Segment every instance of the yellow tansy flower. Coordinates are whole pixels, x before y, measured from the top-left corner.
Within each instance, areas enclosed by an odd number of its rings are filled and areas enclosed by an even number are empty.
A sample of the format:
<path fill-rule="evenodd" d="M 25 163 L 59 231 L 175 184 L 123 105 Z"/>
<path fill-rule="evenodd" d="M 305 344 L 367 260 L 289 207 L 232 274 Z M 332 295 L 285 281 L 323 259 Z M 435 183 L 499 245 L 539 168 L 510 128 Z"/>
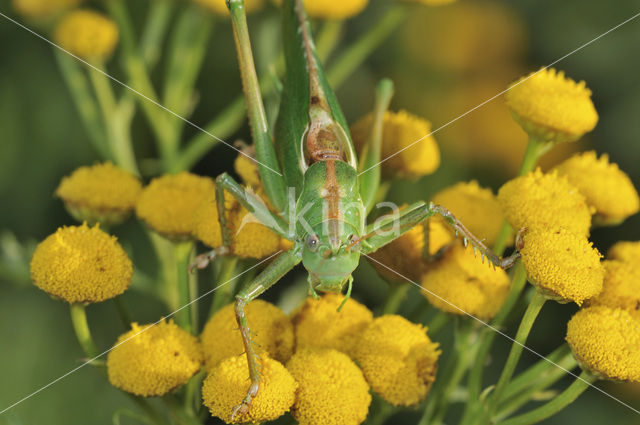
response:
<path fill-rule="evenodd" d="M 107 359 L 108 378 L 112 385 L 125 391 L 142 396 L 158 396 L 163 395 L 185 384 L 195 373 L 199 371 L 203 361 L 201 348 L 196 338 L 175 324 L 171 321 L 155 324 L 140 325 L 132 323 L 132 329 L 119 337 L 114 347 L 109 353 Z"/>
<path fill-rule="evenodd" d="M 118 224 L 126 219 L 135 206 L 142 187 L 141 183 L 137 177 L 107 162 L 102 164 L 97 164 L 93 166 L 84 166 L 77 169 L 68 177 L 63 178 L 55 193 L 60 198 L 64 201 L 66 208 L 73 217 L 80 221 L 88 221 L 90 225 L 99 222 L 106 225 Z"/>
<path fill-rule="evenodd" d="M 607 260 L 602 263 L 605 271 L 602 291 L 596 296 L 587 301 L 588 306 L 597 305 L 602 305 L 614 308 L 621 308 L 627 311 L 636 318 L 640 320 L 640 271 L 636 264 L 615 260 Z"/>
<path fill-rule="evenodd" d="M 372 312 L 350 297 L 339 312 L 337 310 L 344 300 L 343 294 L 327 293 L 319 299 L 307 298 L 303 304 L 295 313 L 292 319 L 295 329 L 297 347 L 306 346 L 332 348 L 346 353 L 351 354 L 358 335 L 373 319 Z"/>
<path fill-rule="evenodd" d="M 263 300 L 257 299 L 247 304 L 245 308 L 246 317 L 259 352 L 266 352 L 271 357 L 284 363 L 293 353 L 294 341 L 293 327 L 289 318 L 276 306 Z M 214 314 L 206 325 L 201 335 L 202 346 L 204 351 L 207 369 L 210 370 L 217 364 L 225 358 L 242 354 L 245 351 L 235 317 L 234 304 L 229 304 Z"/>
<path fill-rule="evenodd" d="M 417 225 L 400 237 L 371 254 L 370 256 L 384 265 L 371 261 L 372 265 L 381 276 L 389 282 L 406 282 L 403 278 L 389 269 L 393 270 L 415 282 L 419 281 L 422 274 L 422 254 L 424 246 L 424 225 Z M 433 255 L 440 249 L 452 241 L 453 237 L 446 223 L 436 218 L 431 218 L 429 222 L 429 253 Z"/>
<path fill-rule="evenodd" d="M 98 226 L 90 228 L 85 223 L 81 226 L 60 227 L 55 233 L 49 236 L 37 246 L 31 261 L 31 277 L 35 285 L 49 294 L 63 299 L 70 303 L 83 302 L 99 302 L 119 295 L 129 287 L 133 273 L 132 262 L 115 238 L 100 230 Z"/>
<path fill-rule="evenodd" d="M 595 296 L 602 290 L 604 270 L 600 262 L 601 255 L 584 236 L 574 234 L 564 228 L 553 231 L 545 230 L 530 230 L 523 237 L 523 246 L 520 251 L 525 269 L 530 282 L 548 297 L 560 302 L 568 302 L 573 301 L 580 306 L 584 300 Z"/>
<path fill-rule="evenodd" d="M 488 189 L 480 187 L 476 180 L 468 182 L 461 182 L 444 189 L 433 196 L 431 200 L 435 203 L 443 206 L 450 210 L 473 234 L 483 240 L 487 245 L 492 246 L 495 242 L 500 231 L 504 216 L 500 205 L 492 191 Z"/>
<path fill-rule="evenodd" d="M 384 118 L 381 155 L 381 159 L 390 158 L 382 163 L 382 171 L 384 176 L 388 178 L 395 177 L 414 179 L 433 173 L 438 167 L 440 162 L 440 155 L 438 147 L 431 133 L 431 124 L 427 121 L 405 111 L 394 112 L 386 111 Z M 361 150 L 365 144 L 372 125 L 372 115 L 367 115 L 351 127 L 351 134 L 357 149 Z"/>
<path fill-rule="evenodd" d="M 372 389 L 391 404 L 398 406 L 412 406 L 416 405 L 425 399 L 434 381 L 437 368 L 437 360 L 440 354 L 437 343 L 432 343 L 426 333 L 428 329 L 418 324 L 414 324 L 398 315 L 385 315 L 375 319 L 364 331 L 360 336 L 355 351 L 355 357 Z"/>
<path fill-rule="evenodd" d="M 147 225 L 157 232 L 171 238 L 185 238 L 191 235 L 194 228 L 194 211 L 209 195 L 215 191 L 215 185 L 211 179 L 186 172 L 173 175 L 166 175 L 153 179 L 149 185 L 143 189 L 136 206 L 136 213 L 139 218 L 145 221 Z"/>
<path fill-rule="evenodd" d="M 326 19 L 346 19 L 355 16 L 364 10 L 368 4 L 369 0 L 304 0 L 303 2 L 307 13 L 310 17 Z"/>
<path fill-rule="evenodd" d="M 232 227 L 234 231 L 232 250 L 235 255 L 245 258 L 263 258 L 278 251 L 280 247 L 280 236 L 275 233 L 267 227 L 263 225 L 242 206 L 232 216 Z"/>
<path fill-rule="evenodd" d="M 212 415 L 217 417 L 228 423 L 259 423 L 274 420 L 289 410 L 294 403 L 297 385 L 295 380 L 282 364 L 266 356 L 260 357 L 260 387 L 258 393 L 253 399 L 246 413 L 237 415 L 232 420 L 231 416 L 234 407 L 240 404 L 247 393 L 250 385 L 249 374 L 246 356 L 240 355 L 226 358 L 210 371 L 203 383 L 202 394 L 204 405 L 208 407 Z"/>
<path fill-rule="evenodd" d="M 229 11 L 226 4 L 226 0 L 192 0 L 203 7 L 208 9 L 213 12 L 220 15 L 228 15 Z M 262 8 L 265 2 L 264 0 L 245 0 L 245 9 L 247 13 L 253 12 Z"/>
<path fill-rule="evenodd" d="M 537 140 L 553 142 L 574 141 L 593 129 L 598 121 L 598 115 L 591 100 L 591 92 L 586 86 L 584 81 L 578 83 L 566 77 L 562 71 L 558 72 L 554 68 L 548 69 L 543 68 L 524 77 L 512 84 L 506 94 L 506 99 L 514 117 L 524 130 Z"/>
<path fill-rule="evenodd" d="M 452 3 L 457 0 L 401 0 L 405 2 L 418 3 L 430 6 L 437 6 L 444 5 Z"/>
<path fill-rule="evenodd" d="M 292 415 L 300 425 L 359 425 L 366 419 L 371 398 L 368 385 L 361 371 L 348 356 L 336 350 L 306 347 L 299 350 L 292 357 L 287 364 L 287 368 L 298 384 L 298 389 L 295 402 L 292 408 Z"/>
<path fill-rule="evenodd" d="M 614 260 L 617 260 L 634 263 L 640 263 L 640 241 L 621 241 L 616 243 L 608 250 L 607 254 L 607 258 Z"/>
<path fill-rule="evenodd" d="M 566 339 L 581 367 L 595 374 L 601 378 L 622 381 L 640 382 L 640 322 L 634 319 L 627 311 L 620 309 L 614 309 L 602 306 L 597 306 L 579 310 L 568 323 Z"/>
<path fill-rule="evenodd" d="M 69 8 L 76 6 L 82 2 L 82 0 L 13 0 L 12 3 L 15 10 L 22 15 L 29 18 L 39 19 L 51 17 Z"/>
<path fill-rule="evenodd" d="M 640 209 L 640 199 L 636 190 L 627 174 L 620 170 L 617 164 L 609 162 L 608 155 L 604 154 L 599 159 L 594 151 L 589 151 L 572 157 L 555 167 L 559 175 L 566 175 L 569 182 L 574 186 L 585 196 L 587 204 L 595 209 L 594 221 L 599 224 L 610 225 L 618 224 L 631 215 L 637 213 Z"/>
<path fill-rule="evenodd" d="M 554 229 L 562 227 L 578 235 L 588 236 L 591 222 L 591 215 L 592 211 L 587 204 L 583 195 L 563 177 L 559 177 L 556 172 L 544 174 L 539 168 L 527 175 L 518 177 L 505 183 L 499 190 L 498 199 L 508 221 L 516 231 L 524 227 L 531 229 Z"/>
<path fill-rule="evenodd" d="M 446 251 L 440 259 L 427 268 L 421 280 L 421 286 L 426 290 L 422 293 L 432 305 L 446 312 L 461 315 L 468 313 L 483 319 L 490 319 L 499 311 L 509 292 L 510 282 L 508 275 L 503 269 L 489 267 L 486 258 L 483 264 L 480 254 L 475 255 L 471 247 L 465 248 L 460 244 L 455 244 L 450 250 Z"/>
<path fill-rule="evenodd" d="M 55 29 L 54 37 L 56 42 L 65 49 L 73 54 L 85 59 L 90 60 L 94 59 L 103 60 L 112 55 L 119 38 L 118 26 L 112 20 L 101 14 L 90 10 L 75 10 L 64 16 Z"/>
<path fill-rule="evenodd" d="M 246 185 L 256 188 L 262 187 L 262 182 L 259 174 L 258 167 L 257 163 L 246 155 L 238 154 L 234 162 L 234 169 L 239 176 Z"/>

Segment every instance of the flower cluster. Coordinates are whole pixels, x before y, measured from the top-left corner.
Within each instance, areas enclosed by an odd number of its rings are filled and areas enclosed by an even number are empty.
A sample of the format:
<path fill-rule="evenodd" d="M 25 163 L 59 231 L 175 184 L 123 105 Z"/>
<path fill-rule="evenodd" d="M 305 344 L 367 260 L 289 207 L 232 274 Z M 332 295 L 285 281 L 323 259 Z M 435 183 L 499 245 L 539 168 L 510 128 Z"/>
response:
<path fill-rule="evenodd" d="M 62 18 L 55 30 L 55 39 L 58 44 L 73 54 L 87 60 L 103 60 L 111 56 L 117 44 L 119 37 L 119 32 L 115 22 L 99 13 L 86 9 L 88 10 L 75 10 L 69 13 Z"/>
<path fill-rule="evenodd" d="M 352 299 L 347 300 L 341 310 L 337 311 L 345 298 L 338 294 L 328 294 L 319 299 L 308 299 L 288 318 L 276 307 L 263 301 L 254 301 L 247 305 L 246 312 L 250 327 L 255 334 L 254 341 L 259 348 L 259 361 L 261 365 L 261 387 L 255 400 L 241 417 L 231 419 L 230 414 L 234 406 L 238 405 L 248 390 L 248 372 L 238 335 L 228 335 L 237 325 L 231 313 L 233 305 L 225 307 L 212 317 L 203 332 L 202 339 L 209 374 L 203 386 L 203 400 L 213 414 L 229 423 L 250 421 L 257 422 L 274 419 L 290 409 L 293 416 L 300 424 L 360 424 L 366 419 L 371 398 L 369 388 L 394 405 L 411 406 L 424 400 L 435 378 L 436 365 L 439 354 L 438 346 L 427 337 L 426 328 L 411 323 L 399 316 L 387 315 L 375 318 L 366 307 Z M 292 345 L 294 333 L 296 345 Z"/>

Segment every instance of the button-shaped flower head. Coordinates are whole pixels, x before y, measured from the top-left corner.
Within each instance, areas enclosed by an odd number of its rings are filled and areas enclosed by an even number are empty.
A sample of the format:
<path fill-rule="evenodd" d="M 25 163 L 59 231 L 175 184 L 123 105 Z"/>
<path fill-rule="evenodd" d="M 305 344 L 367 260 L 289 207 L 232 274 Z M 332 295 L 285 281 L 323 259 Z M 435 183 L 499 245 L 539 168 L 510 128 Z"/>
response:
<path fill-rule="evenodd" d="M 119 295 L 129 287 L 133 273 L 133 264 L 114 236 L 110 236 L 97 226 L 89 228 L 86 223 L 80 226 L 60 227 L 55 233 L 49 236 L 37 246 L 31 261 L 31 278 L 36 286 L 53 296 L 61 298 L 70 303 L 87 302 L 99 302 Z"/>
<path fill-rule="evenodd" d="M 425 241 L 424 228 L 422 224 L 414 227 L 400 237 L 371 254 L 376 261 L 371 261 L 371 264 L 386 281 L 392 283 L 402 283 L 406 282 L 402 275 L 415 282 L 419 281 L 422 274 L 422 258 Z M 454 239 L 445 222 L 434 217 L 428 221 L 429 229 L 429 252 L 432 256 Z"/>
<path fill-rule="evenodd" d="M 485 241 L 488 246 L 493 246 L 501 229 L 501 225 L 504 219 L 502 209 L 496 197 L 490 189 L 480 187 L 476 180 L 469 182 L 461 182 L 442 190 L 434 195 L 431 200 L 435 203 L 443 206 L 450 210 L 474 235 Z"/>
<path fill-rule="evenodd" d="M 91 61 L 95 60 L 102 61 L 110 57 L 118 43 L 119 35 L 118 27 L 112 20 L 101 14 L 87 9 L 74 10 L 70 12 L 62 18 L 55 29 L 54 38 L 59 45 L 73 54 L 87 60 Z"/>
<path fill-rule="evenodd" d="M 604 379 L 623 381 L 640 382 L 640 322 L 632 317 L 627 311 L 603 306 L 595 306 L 578 311 L 568 323 L 566 339 L 582 368 Z"/>
<path fill-rule="evenodd" d="M 194 212 L 201 202 L 215 192 L 215 185 L 211 179 L 186 172 L 173 175 L 166 175 L 152 180 L 148 186 L 143 189 L 136 206 L 136 215 L 156 232 L 172 239 L 182 239 L 190 236 L 194 228 Z"/>
<path fill-rule="evenodd" d="M 359 425 L 366 419 L 371 399 L 368 385 L 361 370 L 346 354 L 332 349 L 306 347 L 297 351 L 287 363 L 287 368 L 298 384 L 298 389 L 295 402 L 292 408 L 292 415 L 300 425 Z"/>
<path fill-rule="evenodd" d="M 525 233 L 523 237 L 523 246 L 520 250 L 522 259 L 529 281 L 549 298 L 561 302 L 574 302 L 579 305 L 586 299 L 596 296 L 602 290 L 604 269 L 600 261 L 601 255 L 584 236 L 574 234 L 563 228 L 552 231 L 541 229 L 533 229 Z"/>
<path fill-rule="evenodd" d="M 295 380 L 282 364 L 264 355 L 260 357 L 260 387 L 258 393 L 252 400 L 247 412 L 238 414 L 232 419 L 233 408 L 241 403 L 249 390 L 250 382 L 246 356 L 243 354 L 227 358 L 212 368 L 203 383 L 202 394 L 204 405 L 208 407 L 212 415 L 217 417 L 228 423 L 259 423 L 274 420 L 289 410 L 294 402 L 297 385 Z"/>
<path fill-rule="evenodd" d="M 112 385 L 130 393 L 142 396 L 158 396 L 163 395 L 185 384 L 194 374 L 200 370 L 203 360 L 202 350 L 196 338 L 170 321 L 156 324 L 139 325 L 132 322 L 132 329 L 119 337 L 113 348 L 109 353 L 107 359 L 108 378 Z"/>
<path fill-rule="evenodd" d="M 83 1 L 81 0 L 13 0 L 12 4 L 15 10 L 20 14 L 26 17 L 36 19 L 45 19 L 53 17 L 57 14 L 65 10 L 78 5 Z"/>
<path fill-rule="evenodd" d="M 355 357 L 372 389 L 392 405 L 411 406 L 416 405 L 425 399 L 435 378 L 437 367 L 437 360 L 440 354 L 437 343 L 433 343 L 427 335 L 427 329 L 419 324 L 413 324 L 399 315 L 385 315 L 375 319 L 362 333 L 358 339 L 358 343 L 355 349 Z"/>
<path fill-rule="evenodd" d="M 617 164 L 609 162 L 608 155 L 604 154 L 599 159 L 594 151 L 591 151 L 575 155 L 555 167 L 559 175 L 566 175 L 569 183 L 576 187 L 585 197 L 587 204 L 595 209 L 594 223 L 605 225 L 615 225 L 620 223 L 629 216 L 636 213 L 640 210 L 640 199 L 636 190 L 627 174 L 618 168 Z"/>
<path fill-rule="evenodd" d="M 141 183 L 137 177 L 108 162 L 91 166 L 84 166 L 77 169 L 68 177 L 64 177 L 56 190 L 56 195 L 64 201 L 65 206 L 71 215 L 79 221 L 86 221 L 90 224 L 100 223 L 104 225 L 111 225 L 118 224 L 125 220 L 134 208 L 142 188 Z"/>
<path fill-rule="evenodd" d="M 556 229 L 562 227 L 578 235 L 589 236 L 592 209 L 587 205 L 585 198 L 565 177 L 561 177 L 555 172 L 545 174 L 537 169 L 527 175 L 518 177 L 507 182 L 499 189 L 498 199 L 508 221 L 514 229 L 518 230 L 525 227 L 531 230 L 538 229 Z"/>
<path fill-rule="evenodd" d="M 276 306 L 263 300 L 258 299 L 246 304 L 245 311 L 246 317 L 252 332 L 252 337 L 258 348 L 258 352 L 265 352 L 271 357 L 284 363 L 293 353 L 294 343 L 293 327 L 289 318 Z M 242 354 L 245 351 L 235 317 L 234 304 L 229 304 L 215 313 L 207 323 L 202 333 L 201 338 L 207 369 L 211 370 L 216 365 L 225 358 Z"/>
<path fill-rule="evenodd" d="M 434 138 L 431 134 L 431 123 L 405 111 L 393 112 L 387 111 L 384 116 L 382 141 L 381 158 L 386 160 L 381 164 L 383 175 L 387 178 L 400 178 L 415 179 L 433 173 L 438 167 L 440 163 L 440 155 L 438 147 Z M 351 133 L 356 147 L 360 152 L 365 144 L 372 126 L 372 116 L 368 115 L 352 126 Z"/>
<path fill-rule="evenodd" d="M 577 83 L 564 75 L 562 71 L 558 72 L 554 69 L 543 68 L 522 78 L 511 85 L 506 93 L 507 102 L 515 119 L 532 138 L 544 142 L 553 142 L 574 141 L 593 129 L 598 121 L 598 115 L 591 100 L 591 92 L 586 86 L 584 81 Z"/>
<path fill-rule="evenodd" d="M 640 271 L 636 263 L 631 263 L 615 260 L 607 260 L 602 263 L 605 271 L 602 291 L 594 297 L 588 300 L 588 305 L 604 305 L 613 308 L 620 308 L 626 310 L 635 318 L 640 319 Z"/>
<path fill-rule="evenodd" d="M 431 304 L 443 311 L 459 315 L 471 314 L 483 319 L 490 319 L 499 311 L 509 292 L 510 280 L 505 271 L 499 268 L 490 267 L 485 259 L 484 263 L 480 255 L 475 255 L 471 247 L 465 248 L 460 244 L 456 244 L 427 268 L 422 278 L 421 284 L 424 289 L 423 294 Z"/>
<path fill-rule="evenodd" d="M 193 0 L 194 2 L 211 11 L 219 15 L 223 15 L 225 16 L 229 14 L 229 11 L 225 0 Z M 263 0 L 245 0 L 245 8 L 248 13 L 261 9 L 264 5 L 265 1 Z"/>
<path fill-rule="evenodd" d="M 332 348 L 350 355 L 357 341 L 357 336 L 373 319 L 373 315 L 368 308 L 350 297 L 339 312 L 338 309 L 344 300 L 343 294 L 327 293 L 319 299 L 307 298 L 303 304 L 295 313 L 292 319 L 295 328 L 296 344 L 300 347 L 306 346 Z"/>
<path fill-rule="evenodd" d="M 607 258 L 614 260 L 618 260 L 637 264 L 640 263 L 640 241 L 621 241 L 616 243 L 608 250 L 607 254 Z"/>

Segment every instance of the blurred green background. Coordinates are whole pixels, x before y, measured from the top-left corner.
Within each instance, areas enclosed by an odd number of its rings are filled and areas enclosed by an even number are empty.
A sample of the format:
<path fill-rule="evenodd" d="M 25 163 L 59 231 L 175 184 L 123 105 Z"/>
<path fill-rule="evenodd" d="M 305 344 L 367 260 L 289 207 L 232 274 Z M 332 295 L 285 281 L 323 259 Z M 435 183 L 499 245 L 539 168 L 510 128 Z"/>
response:
<path fill-rule="evenodd" d="M 90 144 L 53 57 L 51 46 L 0 16 L 0 246 L 0 410 L 81 364 L 82 354 L 73 335 L 66 303 L 52 300 L 30 283 L 28 273 L 30 250 L 37 243 L 60 226 L 74 223 L 53 193 L 60 180 L 78 166 L 100 160 Z M 436 129 L 506 88 L 508 83 L 561 57 L 639 12 L 638 1 L 619 0 L 614 3 L 591 0 L 528 0 L 498 1 L 464 0 L 449 6 L 420 9 L 336 91 L 350 123 L 371 110 L 373 87 L 380 77 L 390 76 L 398 89 L 391 108 L 405 109 L 428 118 Z M 638 53 L 640 19 L 633 21 L 556 64 L 575 80 L 586 79 L 601 119 L 595 131 L 576 144 L 565 145 L 548 155 L 547 166 L 578 150 L 591 149 L 610 155 L 640 188 L 640 57 Z M 436 173 L 417 182 L 396 182 L 391 192 L 395 201 L 427 199 L 432 193 L 456 181 L 474 179 L 495 189 L 514 174 L 525 146 L 525 135 L 512 121 L 501 97 L 434 134 L 443 152 L 442 166 Z M 36 395 L 0 417 L 0 424 L 107 424 L 118 407 L 130 405 L 126 397 L 108 385 L 98 371 L 87 366 Z M 215 27 L 198 84 L 200 100 L 192 120 L 203 125 L 239 93 L 240 86 L 228 23 L 218 22 Z M 640 416 L 602 394 L 590 389 L 574 404 L 545 424 L 640 424 Z M 542 354 L 550 352 L 563 339 L 567 320 L 576 306 L 548 303 L 527 344 Z M 124 330 L 115 319 L 115 306 L 109 301 L 89 307 L 89 316 L 99 348 L 107 349 Z M 593 230 L 592 240 L 603 253 L 616 240 L 640 240 L 640 217 L 634 216 L 619 227 Z M 139 225 L 132 221 L 114 231 L 145 267 L 153 270 L 150 248 Z M 385 297 L 385 287 L 364 263 L 356 282 L 355 297 L 374 307 Z M 123 296 L 139 322 L 155 321 L 165 312 L 158 302 L 132 289 Z M 196 165 L 195 172 L 212 176 L 231 169 L 234 152 L 220 145 Z M 370 26 L 379 17 L 380 1 L 346 24 L 345 44 Z M 601 388 L 637 408 L 640 404 L 640 386 L 599 383 Z M 138 116 L 134 142 L 141 157 L 153 156 L 151 136 Z M 277 18 L 277 10 L 270 8 L 250 18 L 251 30 Z M 285 287 L 302 275 L 300 271 L 267 294 L 270 300 L 279 300 Z M 498 363 L 505 357 L 508 344 L 500 337 L 494 361 Z M 9 1 L 0 0 L 0 12 L 15 17 Z M 139 15 L 144 13 L 147 1 L 130 2 Z M 397 418 L 398 423 L 413 423 L 411 413 Z M 233 137 L 248 140 L 247 126 Z M 523 364 L 537 360 L 534 355 L 525 352 Z M 256 50 L 269 48 L 256 41 Z M 514 335 L 513 322 L 505 331 Z"/>

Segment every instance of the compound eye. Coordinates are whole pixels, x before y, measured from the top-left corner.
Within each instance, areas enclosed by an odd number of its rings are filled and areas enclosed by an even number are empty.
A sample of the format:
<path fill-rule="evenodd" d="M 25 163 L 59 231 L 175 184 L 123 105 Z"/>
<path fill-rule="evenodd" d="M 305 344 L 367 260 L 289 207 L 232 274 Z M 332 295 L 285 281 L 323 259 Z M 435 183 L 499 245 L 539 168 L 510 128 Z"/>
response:
<path fill-rule="evenodd" d="M 310 252 L 317 252 L 317 251 L 319 247 L 319 239 L 317 235 L 313 234 L 312 234 L 307 237 L 306 244 Z"/>
<path fill-rule="evenodd" d="M 351 234 L 348 238 L 348 247 L 347 247 L 349 251 L 357 251 L 359 248 L 360 238 L 353 234 Z"/>

